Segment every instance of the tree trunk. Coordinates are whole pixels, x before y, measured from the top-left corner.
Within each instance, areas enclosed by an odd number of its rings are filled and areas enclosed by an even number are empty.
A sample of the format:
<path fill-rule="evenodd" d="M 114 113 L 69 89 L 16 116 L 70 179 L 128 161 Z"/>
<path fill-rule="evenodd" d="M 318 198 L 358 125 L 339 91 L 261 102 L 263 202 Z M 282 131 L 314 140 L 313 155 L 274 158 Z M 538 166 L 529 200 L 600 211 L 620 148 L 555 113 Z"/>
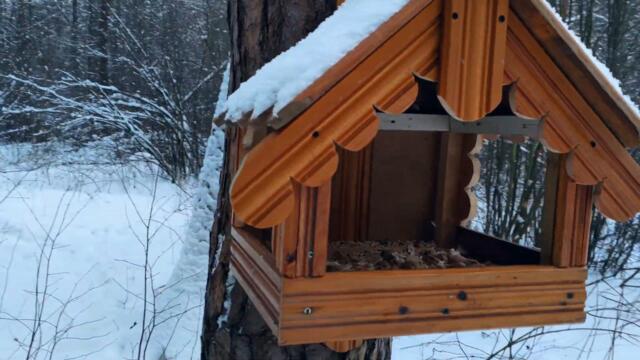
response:
<path fill-rule="evenodd" d="M 202 360 L 254 359 L 391 359 L 390 339 L 368 340 L 360 347 L 347 353 L 337 353 L 321 344 L 299 346 L 279 347 L 275 338 L 240 286 L 228 276 L 230 251 L 229 233 L 230 223 L 230 207 L 228 193 L 231 181 L 229 154 L 229 143 L 237 134 L 237 129 L 229 127 L 226 132 L 226 145 L 225 158 L 221 175 L 221 193 L 211 234 L 209 274 L 206 292 L 202 340 Z M 231 72 L 229 88 L 231 92 L 263 65 L 304 37 L 336 9 L 336 0 L 230 0 L 228 9 L 231 44 Z"/>
<path fill-rule="evenodd" d="M 91 79 L 102 84 L 109 84 L 108 54 L 108 45 L 110 9 L 109 0 L 101 0 L 98 2 L 91 2 L 88 4 L 89 8 L 89 19 L 88 29 L 90 41 L 90 46 L 93 53 L 89 55 L 88 62 L 88 71 Z"/>

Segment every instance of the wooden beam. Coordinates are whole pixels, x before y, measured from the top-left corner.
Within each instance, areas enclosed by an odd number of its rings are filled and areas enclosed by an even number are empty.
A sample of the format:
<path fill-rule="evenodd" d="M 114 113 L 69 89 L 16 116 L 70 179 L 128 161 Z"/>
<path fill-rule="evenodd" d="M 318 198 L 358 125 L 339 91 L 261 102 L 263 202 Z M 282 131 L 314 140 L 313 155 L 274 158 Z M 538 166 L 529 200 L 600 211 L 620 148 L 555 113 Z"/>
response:
<path fill-rule="evenodd" d="M 479 160 L 474 156 L 479 152 L 481 141 L 477 135 L 471 135 L 447 133 L 441 134 L 440 155 L 438 170 L 439 174 L 435 207 L 435 240 L 438 245 L 445 248 L 455 247 L 456 232 L 459 225 L 466 225 L 470 219 L 475 216 L 476 206 L 476 198 L 471 189 L 479 179 Z"/>
<path fill-rule="evenodd" d="M 568 156 L 550 154 L 549 159 L 547 182 L 545 197 L 545 213 L 543 221 L 543 236 L 548 241 L 545 245 L 546 258 L 551 264 L 561 267 L 583 267 L 587 265 L 588 248 L 593 204 L 593 186 L 580 185 L 571 179 L 567 173 L 567 166 Z M 552 239 L 550 245 L 548 239 Z"/>
<path fill-rule="evenodd" d="M 414 334 L 518 326 L 532 326 L 555 323 L 579 322 L 584 320 L 584 311 L 586 270 L 575 268 L 562 269 L 557 267 L 532 265 L 534 266 L 500 266 L 480 268 L 374 271 L 369 272 L 327 273 L 324 277 L 311 279 L 286 279 L 283 285 L 283 299 L 281 312 L 279 341 L 281 345 L 334 341 L 346 339 L 363 339 Z"/>
<path fill-rule="evenodd" d="M 579 185 L 568 176 L 566 169 L 566 158 L 562 163 L 564 171 L 561 172 L 558 183 L 557 203 L 556 218 L 554 232 L 553 261 L 553 265 L 564 267 L 583 267 L 587 265 L 587 260 L 590 230 L 592 216 L 593 198 L 593 186 L 583 185 Z"/>
<path fill-rule="evenodd" d="M 295 184 L 295 201 L 294 210 L 284 223 L 275 227 L 273 233 L 276 266 L 282 275 L 289 278 L 322 276 L 326 271 L 329 229 L 329 219 L 331 203 L 331 182 L 316 188 L 310 188 Z"/>
<path fill-rule="evenodd" d="M 472 121 L 480 119 L 497 107 L 501 100 L 507 38 L 507 18 L 509 11 L 509 0 L 449 0 L 444 2 L 443 17 L 443 35 L 440 56 L 439 96 L 443 105 L 452 116 L 464 121 Z"/>
<path fill-rule="evenodd" d="M 250 234 L 239 229 L 232 228 L 231 259 L 231 271 L 251 299 L 256 308 L 274 334 L 278 334 L 280 310 L 280 302 L 282 283 L 282 279 L 274 267 L 272 256 L 262 244 Z"/>

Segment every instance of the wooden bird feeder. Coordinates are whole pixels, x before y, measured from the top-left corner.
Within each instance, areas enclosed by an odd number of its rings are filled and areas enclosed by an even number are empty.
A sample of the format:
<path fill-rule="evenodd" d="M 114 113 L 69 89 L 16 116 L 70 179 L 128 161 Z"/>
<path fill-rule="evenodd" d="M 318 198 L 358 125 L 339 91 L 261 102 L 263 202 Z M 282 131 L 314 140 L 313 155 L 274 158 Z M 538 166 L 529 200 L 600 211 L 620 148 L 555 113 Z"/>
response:
<path fill-rule="evenodd" d="M 540 0 L 413 0 L 310 86 L 276 116 L 267 117 L 268 135 L 260 139 L 252 123 L 236 130 L 230 160 L 236 173 L 231 192 L 233 215 L 231 270 L 282 345 L 324 342 L 335 350 L 346 351 L 365 339 L 424 333 L 582 322 L 584 318 L 586 263 L 589 231 L 593 201 L 604 215 L 620 221 L 634 215 L 640 207 L 640 169 L 624 148 L 638 143 L 637 118 L 597 74 L 594 67 Z M 550 152 L 546 179 L 543 242 L 539 249 L 529 248 L 468 229 L 467 225 L 475 213 L 475 199 L 471 190 L 478 178 L 479 134 L 537 137 Z M 464 248 L 467 255 L 485 266 L 449 268 L 403 268 L 383 270 L 327 271 L 332 261 L 330 250 L 337 242 L 382 242 L 431 243 L 441 249 Z M 248 136 L 256 146 L 246 149 Z"/>

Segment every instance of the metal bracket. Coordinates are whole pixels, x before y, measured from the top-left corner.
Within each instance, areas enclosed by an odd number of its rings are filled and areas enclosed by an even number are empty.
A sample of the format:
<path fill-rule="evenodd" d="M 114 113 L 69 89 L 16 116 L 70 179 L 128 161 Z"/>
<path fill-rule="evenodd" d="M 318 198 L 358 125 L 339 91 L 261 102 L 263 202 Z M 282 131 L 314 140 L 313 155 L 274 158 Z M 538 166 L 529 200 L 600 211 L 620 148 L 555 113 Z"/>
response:
<path fill-rule="evenodd" d="M 380 126 L 380 130 L 394 131 L 416 131 L 445 132 L 469 134 L 491 134 L 507 136 L 524 136 L 537 139 L 539 136 L 541 125 L 541 120 L 535 119 L 525 119 L 515 116 L 505 116 L 501 115 L 489 116 L 475 122 L 464 122 L 456 120 L 448 115 L 432 114 L 388 114 L 381 112 L 376 112 L 377 115 L 381 122 Z"/>

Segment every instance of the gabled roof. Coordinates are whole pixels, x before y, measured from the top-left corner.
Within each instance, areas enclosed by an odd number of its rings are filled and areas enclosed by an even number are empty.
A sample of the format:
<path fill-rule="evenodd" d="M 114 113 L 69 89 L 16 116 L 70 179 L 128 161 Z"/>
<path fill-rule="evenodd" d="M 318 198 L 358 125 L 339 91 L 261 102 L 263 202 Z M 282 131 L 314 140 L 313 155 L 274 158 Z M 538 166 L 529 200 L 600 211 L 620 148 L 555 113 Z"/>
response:
<path fill-rule="evenodd" d="M 357 46 L 337 61 L 318 60 L 320 67 L 327 67 L 319 77 L 308 76 L 302 83 L 306 87 L 285 105 L 276 95 L 261 97 L 261 101 L 241 100 L 243 87 L 228 98 L 228 121 L 267 115 L 272 128 L 282 128 L 263 139 L 246 157 L 232 187 L 232 202 L 237 215 L 249 224 L 259 227 L 274 226 L 286 218 L 294 202 L 291 179 L 312 188 L 328 181 L 336 170 L 338 160 L 335 145 L 354 151 L 360 150 L 372 140 L 378 129 L 378 121 L 373 111 L 374 106 L 388 112 L 403 112 L 413 101 L 418 93 L 413 74 L 438 82 L 440 75 L 443 0 L 395 0 L 388 3 L 401 9 L 386 21 L 378 19 L 377 29 L 357 41 Z M 596 204 L 605 215 L 616 220 L 626 220 L 640 211 L 640 168 L 624 148 L 638 144 L 638 125 L 640 121 L 637 110 L 602 71 L 542 0 L 510 0 L 503 71 L 499 73 L 502 85 L 516 82 L 515 101 L 518 113 L 531 118 L 544 118 L 542 141 L 550 151 L 570 154 L 567 171 L 577 183 L 597 186 Z M 349 0 L 307 39 L 321 37 L 332 20 L 363 1 Z M 268 77 L 270 70 L 268 64 L 243 86 L 247 89 Z M 282 55 L 285 59 L 311 45 L 304 40 L 295 47 Z M 260 90 L 270 92 L 269 87 L 280 85 L 262 82 Z M 275 115 L 269 116 L 278 101 L 282 102 L 276 107 Z M 376 7 L 369 2 L 361 7 Z M 260 104 L 258 112 L 251 104 Z"/>

